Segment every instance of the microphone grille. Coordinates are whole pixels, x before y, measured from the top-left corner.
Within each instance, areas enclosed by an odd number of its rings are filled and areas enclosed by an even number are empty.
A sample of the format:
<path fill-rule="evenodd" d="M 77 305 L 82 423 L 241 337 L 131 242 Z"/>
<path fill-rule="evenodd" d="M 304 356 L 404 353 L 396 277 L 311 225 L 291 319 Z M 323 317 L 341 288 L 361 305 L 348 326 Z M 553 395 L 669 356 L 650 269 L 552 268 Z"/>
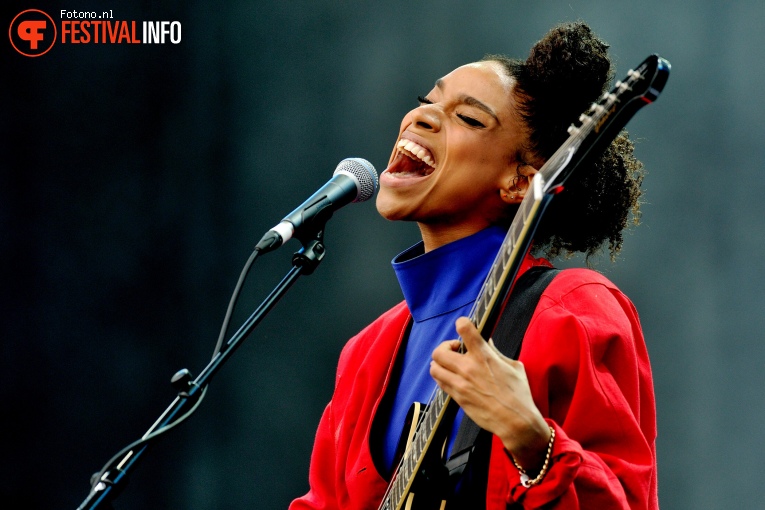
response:
<path fill-rule="evenodd" d="M 367 160 L 360 158 L 348 158 L 341 161 L 338 165 L 333 175 L 340 173 L 346 174 L 353 178 L 356 182 L 358 192 L 356 197 L 352 202 L 362 202 L 367 200 L 373 196 L 378 187 L 378 175 L 373 165 Z"/>

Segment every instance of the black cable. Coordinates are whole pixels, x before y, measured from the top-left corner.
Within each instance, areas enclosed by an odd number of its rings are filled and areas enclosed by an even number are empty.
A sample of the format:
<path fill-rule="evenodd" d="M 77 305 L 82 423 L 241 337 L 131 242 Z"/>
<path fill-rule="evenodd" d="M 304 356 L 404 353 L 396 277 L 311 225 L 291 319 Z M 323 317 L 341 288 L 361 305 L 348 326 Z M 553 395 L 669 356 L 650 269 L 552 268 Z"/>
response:
<path fill-rule="evenodd" d="M 122 449 L 105 463 L 101 470 L 92 477 L 91 487 L 95 488 L 100 481 L 103 475 L 112 468 L 113 464 L 129 452 L 147 443 L 180 424 L 193 414 L 197 409 L 206 395 L 207 387 L 205 386 L 191 409 L 174 421 L 152 432 L 146 434 L 140 439 L 135 441 Z M 228 331 L 231 318 L 246 278 L 261 250 L 257 247 L 249 257 L 243 268 L 231 297 L 229 303 L 214 351 L 213 358 L 219 353 Z M 158 421 L 162 419 L 161 416 Z M 117 464 L 116 468 L 119 469 Z"/>
<path fill-rule="evenodd" d="M 205 387 L 194 405 L 190 410 L 173 422 L 153 432 L 145 434 L 141 439 L 137 440 L 125 447 L 106 462 L 100 471 L 91 478 L 91 489 L 95 488 L 105 473 L 110 470 L 113 464 L 129 452 L 145 444 L 178 425 L 184 421 L 194 413 L 201 403 L 207 391 L 207 387 Z M 113 466 L 118 468 L 120 466 Z"/>
<path fill-rule="evenodd" d="M 240 294 L 241 294 L 241 289 L 252 266 L 255 260 L 260 253 L 260 249 L 256 248 L 252 253 L 245 264 L 241 272 L 234 291 L 232 294 L 223 323 L 219 335 L 213 354 L 213 358 L 219 353 L 228 330 L 230 321 L 232 315 Z"/>

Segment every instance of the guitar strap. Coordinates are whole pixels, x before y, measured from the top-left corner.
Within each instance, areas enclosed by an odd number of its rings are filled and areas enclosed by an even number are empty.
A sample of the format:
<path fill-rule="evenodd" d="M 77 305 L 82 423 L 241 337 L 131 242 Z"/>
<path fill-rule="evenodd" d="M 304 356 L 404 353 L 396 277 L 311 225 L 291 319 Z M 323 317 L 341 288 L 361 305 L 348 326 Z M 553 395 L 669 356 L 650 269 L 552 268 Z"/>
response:
<path fill-rule="evenodd" d="M 495 346 L 507 357 L 515 359 L 519 356 L 524 335 L 541 295 L 548 285 L 561 270 L 542 266 L 536 266 L 531 268 L 518 278 L 506 305 L 499 319 L 492 337 Z M 459 491 L 464 497 L 466 491 L 473 494 L 468 497 L 475 503 L 475 497 L 485 498 L 485 487 L 488 470 L 488 458 L 490 453 L 491 435 L 480 427 L 466 415 L 462 419 L 452 450 L 454 453 L 446 464 L 451 479 L 462 486 Z"/>

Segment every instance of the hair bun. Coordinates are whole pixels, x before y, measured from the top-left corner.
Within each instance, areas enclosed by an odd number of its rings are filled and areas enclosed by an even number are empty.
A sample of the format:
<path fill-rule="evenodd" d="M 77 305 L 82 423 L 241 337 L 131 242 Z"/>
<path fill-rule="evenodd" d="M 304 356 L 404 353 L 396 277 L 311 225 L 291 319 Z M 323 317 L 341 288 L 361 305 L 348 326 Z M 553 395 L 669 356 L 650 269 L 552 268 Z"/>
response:
<path fill-rule="evenodd" d="M 521 64 L 517 78 L 522 92 L 527 99 L 525 113 L 533 132 L 548 135 L 532 141 L 541 155 L 547 159 L 567 137 L 566 128 L 603 93 L 612 78 L 612 67 L 607 51 L 609 46 L 597 37 L 587 25 L 582 22 L 559 24 L 534 46 L 525 62 Z"/>
<path fill-rule="evenodd" d="M 569 136 L 567 128 L 601 96 L 612 79 L 612 69 L 607 44 L 594 35 L 590 28 L 582 22 L 557 25 L 535 45 L 526 60 L 511 59 L 502 55 L 488 55 L 483 59 L 500 63 L 516 83 L 514 90 L 518 112 L 527 127 L 528 142 L 522 146 L 517 157 L 548 160 Z M 613 259 L 623 243 L 622 231 L 626 228 L 630 217 L 638 223 L 643 165 L 634 155 L 634 146 L 623 130 L 601 154 L 577 170 L 576 175 L 566 182 L 566 191 L 553 201 L 538 227 L 534 241 L 535 250 L 553 258 L 562 253 L 583 252 L 588 258 L 607 244 Z"/>

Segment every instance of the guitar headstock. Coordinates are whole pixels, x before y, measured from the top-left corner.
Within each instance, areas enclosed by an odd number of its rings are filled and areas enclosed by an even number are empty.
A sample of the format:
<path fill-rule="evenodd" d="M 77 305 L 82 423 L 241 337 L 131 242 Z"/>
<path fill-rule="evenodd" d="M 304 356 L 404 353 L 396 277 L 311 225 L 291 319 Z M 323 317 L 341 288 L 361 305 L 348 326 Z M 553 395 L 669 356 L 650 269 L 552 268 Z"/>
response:
<path fill-rule="evenodd" d="M 568 128 L 569 138 L 541 168 L 540 173 L 543 178 L 545 192 L 560 187 L 585 158 L 610 144 L 638 109 L 656 100 L 666 84 L 670 69 L 670 62 L 655 54 L 650 56 L 635 69 L 629 71 L 624 79 L 616 82 L 613 88 L 607 92 L 585 112 L 581 114 L 577 121 Z"/>

